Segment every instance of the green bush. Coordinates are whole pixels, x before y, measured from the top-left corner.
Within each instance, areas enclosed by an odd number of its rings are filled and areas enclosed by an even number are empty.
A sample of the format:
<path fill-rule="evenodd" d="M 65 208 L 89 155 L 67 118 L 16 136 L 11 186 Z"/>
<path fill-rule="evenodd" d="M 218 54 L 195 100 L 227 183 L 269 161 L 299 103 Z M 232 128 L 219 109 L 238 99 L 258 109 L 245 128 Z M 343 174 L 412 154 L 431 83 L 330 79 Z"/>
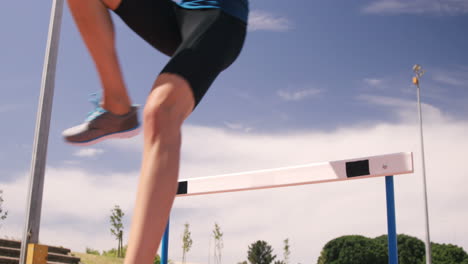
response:
<path fill-rule="evenodd" d="M 86 253 L 89 254 L 93 255 L 97 255 L 99 256 L 100 254 L 101 253 L 97 250 L 90 248 L 86 247 Z"/>
<path fill-rule="evenodd" d="M 431 243 L 432 248 L 432 252 L 433 264 L 464 264 L 468 263 L 468 255 L 463 248 L 450 244 L 443 244 Z"/>
<path fill-rule="evenodd" d="M 422 264 L 426 262 L 423 261 L 425 254 L 425 246 L 423 242 L 419 239 L 415 237 L 410 236 L 403 234 L 397 235 L 398 256 L 399 264 Z M 383 235 L 374 239 L 378 243 L 382 244 L 385 250 L 384 255 L 388 256 L 388 235 Z"/>
<path fill-rule="evenodd" d="M 102 252 L 102 256 L 115 257 L 119 256 L 118 255 L 118 250 L 115 248 L 113 248 L 107 251 L 104 251 Z M 122 250 L 122 258 L 125 258 L 127 249 L 127 247 L 129 246 L 125 245 Z"/>
<path fill-rule="evenodd" d="M 251 244 L 248 248 L 248 259 L 251 264 L 270 264 L 275 260 L 276 256 L 276 255 L 271 254 L 273 253 L 273 248 L 265 241 L 259 240 L 256 242 Z"/>
<path fill-rule="evenodd" d="M 343 236 L 332 240 L 325 245 L 317 262 L 319 264 L 388 264 L 388 245 L 387 234 L 373 239 L 362 236 Z M 400 264 L 422 264 L 426 263 L 425 258 L 425 246 L 423 242 L 417 238 L 402 234 L 397 236 L 398 250 L 398 258 Z M 468 264 L 468 255 L 463 248 L 453 245 L 431 243 L 432 249 L 433 264 Z"/>
<path fill-rule="evenodd" d="M 352 236 L 343 236 L 335 239 L 327 243 L 323 249 L 318 260 L 318 264 L 367 264 L 386 263 L 387 256 L 380 253 L 385 251 L 382 244 L 378 243 L 371 239 L 363 236 L 354 235 Z"/>

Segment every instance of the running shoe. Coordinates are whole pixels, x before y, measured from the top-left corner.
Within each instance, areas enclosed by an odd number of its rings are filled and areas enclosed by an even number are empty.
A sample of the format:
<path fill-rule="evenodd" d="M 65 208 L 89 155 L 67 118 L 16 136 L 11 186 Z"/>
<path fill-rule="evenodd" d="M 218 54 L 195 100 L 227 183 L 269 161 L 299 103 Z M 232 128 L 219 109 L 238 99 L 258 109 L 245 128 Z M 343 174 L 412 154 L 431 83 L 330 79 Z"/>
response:
<path fill-rule="evenodd" d="M 115 138 L 127 138 L 135 136 L 140 132 L 140 124 L 138 120 L 138 106 L 132 106 L 130 112 L 124 115 L 117 115 L 103 109 L 100 105 L 100 96 L 93 94 L 94 97 L 89 100 L 94 104 L 95 108 L 94 111 L 89 112 L 85 122 L 81 124 L 66 130 L 62 134 L 66 142 L 75 145 L 80 145 L 85 146 L 95 144 L 106 139 Z"/>

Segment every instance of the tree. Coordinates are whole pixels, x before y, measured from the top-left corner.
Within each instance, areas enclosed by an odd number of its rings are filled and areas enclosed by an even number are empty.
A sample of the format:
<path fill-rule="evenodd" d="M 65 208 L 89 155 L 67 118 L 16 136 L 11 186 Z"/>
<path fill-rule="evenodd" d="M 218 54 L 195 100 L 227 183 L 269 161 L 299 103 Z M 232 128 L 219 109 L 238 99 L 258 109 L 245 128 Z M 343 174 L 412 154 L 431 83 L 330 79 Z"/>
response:
<path fill-rule="evenodd" d="M 449 244 L 443 244 L 431 243 L 432 247 L 433 264 L 453 264 L 457 263 L 466 264 L 468 263 L 468 254 L 464 250 L 464 249 L 455 245 Z"/>
<path fill-rule="evenodd" d="M 373 239 L 368 238 L 361 236 L 343 236 L 330 241 L 324 247 L 318 260 L 317 264 L 363 264 L 388 263 L 388 244 L 387 235 L 383 235 Z M 397 237 L 399 261 L 400 264 L 422 264 L 426 263 L 425 256 L 425 245 L 419 238 L 402 234 Z M 433 264 L 468 264 L 468 254 L 460 247 L 453 245 L 449 245 L 432 243 L 432 249 Z"/>
<path fill-rule="evenodd" d="M 271 264 L 274 260 L 276 257 L 276 255 L 272 255 L 273 250 L 272 248 L 267 242 L 258 240 L 260 241 L 258 241 L 250 245 L 248 251 L 248 259 L 251 264 Z"/>
<path fill-rule="evenodd" d="M 284 259 L 282 260 L 277 260 L 273 263 L 276 264 L 289 264 L 290 248 L 289 243 L 289 239 L 285 239 L 284 241 L 283 254 Z"/>
<path fill-rule="evenodd" d="M 387 263 L 388 257 L 385 255 L 375 254 L 379 252 L 385 252 L 383 245 L 363 236 L 353 235 L 355 236 L 343 236 L 335 239 L 327 243 L 323 249 L 317 263 L 320 264 L 366 264 Z"/>
<path fill-rule="evenodd" d="M 124 213 L 118 205 L 114 205 L 116 206 L 111 210 L 110 223 L 111 221 L 111 228 L 110 230 L 112 235 L 115 236 L 116 240 L 118 240 L 117 255 L 119 258 L 123 257 L 122 251 L 123 245 L 122 247 L 123 235 L 123 231 L 124 227 L 123 226 L 122 219 L 125 214 Z"/>
<path fill-rule="evenodd" d="M 191 248 L 193 242 L 191 238 L 191 232 L 189 231 L 189 227 L 190 227 L 188 223 L 185 223 L 184 228 L 184 232 L 182 237 L 183 243 L 182 247 L 183 251 L 182 259 L 182 263 L 186 263 L 186 253 L 188 253 Z"/>
<path fill-rule="evenodd" d="M 214 263 L 217 264 L 221 264 L 222 250 L 223 246 L 224 248 L 223 239 L 223 234 L 221 231 L 220 227 L 216 222 L 215 225 L 213 232 L 214 242 L 215 240 L 214 255 L 215 260 Z"/>
<path fill-rule="evenodd" d="M 418 238 L 402 234 L 397 236 L 398 254 L 399 264 L 424 264 L 423 259 L 425 255 L 425 246 L 423 242 Z M 385 256 L 388 256 L 387 248 L 388 248 L 388 235 L 383 235 L 374 239 L 375 241 L 383 246 L 382 248 L 386 251 L 380 254 L 385 254 Z"/>
<path fill-rule="evenodd" d="M 284 242 L 284 248 L 283 246 L 284 254 L 283 252 L 284 260 L 284 264 L 289 264 L 290 250 L 289 239 L 286 239 L 282 242 Z"/>
<path fill-rule="evenodd" d="M 2 207 L 4 199 L 3 201 L 3 190 L 0 190 L 0 220 L 2 220 L 2 221 L 6 219 L 8 215 L 8 211 L 4 211 L 3 207 Z M 0 226 L 1 228 L 1 224 Z"/>

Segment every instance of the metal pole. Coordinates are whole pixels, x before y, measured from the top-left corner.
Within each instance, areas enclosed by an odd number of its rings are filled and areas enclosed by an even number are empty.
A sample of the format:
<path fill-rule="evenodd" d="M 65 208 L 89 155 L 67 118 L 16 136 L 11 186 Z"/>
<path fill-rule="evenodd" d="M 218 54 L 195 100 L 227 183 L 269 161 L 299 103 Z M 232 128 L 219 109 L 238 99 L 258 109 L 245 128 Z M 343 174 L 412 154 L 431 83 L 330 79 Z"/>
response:
<path fill-rule="evenodd" d="M 413 84 L 415 84 L 417 88 L 418 111 L 419 117 L 420 139 L 421 152 L 422 164 L 423 188 L 424 201 L 425 207 L 425 233 L 426 237 L 425 241 L 426 257 L 426 264 L 431 264 L 432 260 L 430 236 L 429 219 L 428 199 L 427 192 L 426 172 L 425 157 L 424 145 L 423 128 L 423 124 L 421 102 L 420 93 L 419 78 L 426 72 L 420 67 L 422 66 L 415 64 L 413 70 L 416 75 L 413 79 Z"/>
<path fill-rule="evenodd" d="M 394 189 L 394 183 L 393 176 L 386 176 L 385 181 L 386 179 L 386 190 L 387 210 L 387 214 L 388 236 L 388 248 L 389 264 L 398 264 L 398 248 L 397 243 L 396 220 L 395 208 Z"/>
<path fill-rule="evenodd" d="M 40 94 L 36 121 L 35 136 L 32 154 L 31 168 L 29 188 L 26 211 L 26 219 L 23 233 L 23 237 L 20 256 L 20 264 L 25 264 L 27 245 L 30 243 L 38 243 L 39 237 L 40 222 L 46 160 L 48 140 L 52 107 L 55 78 L 61 23 L 63 8 L 63 0 L 53 0 L 50 19 L 48 37 L 44 62 Z"/>
<path fill-rule="evenodd" d="M 168 256 L 169 238 L 169 226 L 170 220 L 168 220 L 168 221 L 164 235 L 162 240 L 161 257 L 161 264 L 167 264 L 168 262 Z"/>

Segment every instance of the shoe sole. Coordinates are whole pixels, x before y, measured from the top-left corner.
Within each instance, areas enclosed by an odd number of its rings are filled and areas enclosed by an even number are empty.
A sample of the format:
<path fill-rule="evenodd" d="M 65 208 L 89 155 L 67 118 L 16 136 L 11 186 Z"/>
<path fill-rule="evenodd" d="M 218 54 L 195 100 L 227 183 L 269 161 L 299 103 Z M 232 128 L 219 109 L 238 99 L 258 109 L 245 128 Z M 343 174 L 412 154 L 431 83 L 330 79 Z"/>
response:
<path fill-rule="evenodd" d="M 76 142 L 66 141 L 68 144 L 76 146 L 88 146 L 93 145 L 108 139 L 119 138 L 121 139 L 126 138 L 130 138 L 135 136 L 139 134 L 141 130 L 140 126 L 137 127 L 129 130 L 119 132 L 115 132 L 110 134 L 104 135 L 100 137 L 87 141 L 80 142 Z"/>

